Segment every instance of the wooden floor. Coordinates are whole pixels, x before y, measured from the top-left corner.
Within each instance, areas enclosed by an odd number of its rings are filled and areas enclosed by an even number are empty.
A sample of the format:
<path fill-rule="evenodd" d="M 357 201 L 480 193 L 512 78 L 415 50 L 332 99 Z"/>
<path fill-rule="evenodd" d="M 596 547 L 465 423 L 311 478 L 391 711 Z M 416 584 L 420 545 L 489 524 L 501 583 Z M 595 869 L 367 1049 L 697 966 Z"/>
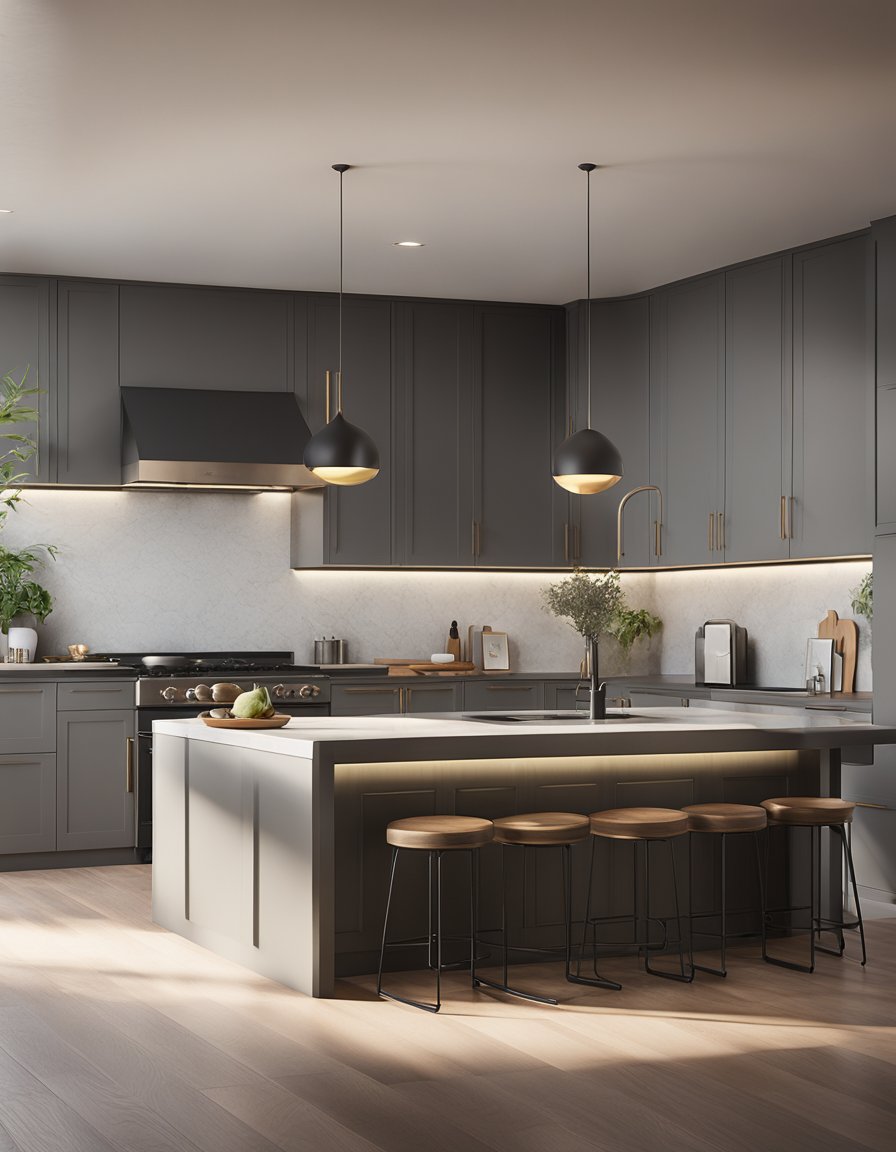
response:
<path fill-rule="evenodd" d="M 864 971 L 854 960 L 823 957 L 812 977 L 763 965 L 751 947 L 734 957 L 727 981 L 704 975 L 691 987 L 651 978 L 622 957 L 603 966 L 626 984 L 619 994 L 558 984 L 556 966 L 526 968 L 524 983 L 556 987 L 564 1002 L 554 1009 L 468 989 L 459 973 L 446 978 L 448 1002 L 439 1017 L 378 1000 L 367 978 L 342 982 L 337 1000 L 315 1001 L 280 987 L 154 927 L 149 918 L 148 866 L 0 874 L 0 1152 L 155 1152 L 201 1149 L 211 1152 L 375 1152 L 583 1152 L 764 1150 L 893 1149 L 896 1114 L 896 919 L 869 924 L 870 963 Z M 400 976 L 405 987 L 428 988 L 423 974 Z"/>

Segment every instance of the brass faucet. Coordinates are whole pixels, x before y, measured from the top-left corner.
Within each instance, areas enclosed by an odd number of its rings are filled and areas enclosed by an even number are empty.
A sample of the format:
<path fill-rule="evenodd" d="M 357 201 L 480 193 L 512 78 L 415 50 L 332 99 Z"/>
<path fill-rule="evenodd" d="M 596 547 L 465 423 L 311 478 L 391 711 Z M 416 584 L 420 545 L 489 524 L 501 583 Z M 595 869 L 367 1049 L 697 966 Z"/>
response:
<path fill-rule="evenodd" d="M 624 555 L 623 538 L 623 511 L 628 500 L 636 494 L 646 491 L 653 491 L 657 493 L 659 504 L 659 514 L 658 519 L 654 521 L 654 548 L 656 557 L 660 557 L 662 552 L 663 504 L 663 495 L 661 490 L 658 486 L 648 484 L 637 487 L 626 493 L 620 501 L 617 514 L 617 565 Z"/>

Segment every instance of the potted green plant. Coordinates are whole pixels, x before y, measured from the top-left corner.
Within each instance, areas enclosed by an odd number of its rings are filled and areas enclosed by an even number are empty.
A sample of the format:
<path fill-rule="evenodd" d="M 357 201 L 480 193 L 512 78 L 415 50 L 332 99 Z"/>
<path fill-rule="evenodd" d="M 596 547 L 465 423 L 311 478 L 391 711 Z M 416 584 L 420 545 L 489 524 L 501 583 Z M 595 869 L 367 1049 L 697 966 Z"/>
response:
<path fill-rule="evenodd" d="M 574 629 L 582 635 L 586 643 L 586 658 L 591 685 L 590 719 L 603 718 L 605 714 L 605 685 L 599 683 L 598 664 L 599 641 L 602 635 L 614 636 L 627 654 L 639 637 L 653 635 L 662 625 L 661 620 L 642 609 L 631 609 L 626 605 L 618 571 L 612 570 L 591 577 L 580 569 L 575 569 L 573 575 L 543 590 L 546 608 L 555 615 L 566 618 Z"/>
<path fill-rule="evenodd" d="M 873 571 L 868 571 L 855 588 L 850 589 L 851 605 L 852 609 L 856 614 L 864 616 L 871 625 L 873 613 Z"/>
<path fill-rule="evenodd" d="M 16 551 L 0 545 L 0 634 L 9 635 L 13 622 L 18 622 L 21 634 L 10 638 L 9 648 L 27 648 L 32 658 L 36 647 L 37 634 L 29 625 L 30 619 L 43 624 L 53 607 L 51 594 L 31 577 L 48 556 L 55 557 L 56 550 L 53 546 L 31 545 Z M 37 419 L 37 412 L 29 403 L 38 390 L 27 386 L 27 369 L 20 381 L 6 373 L 0 381 L 0 438 L 6 450 L 0 455 L 0 529 L 4 524 L 9 512 L 16 509 L 22 498 L 19 484 L 28 477 L 23 468 L 36 452 L 36 442 L 24 432 L 14 429 Z"/>

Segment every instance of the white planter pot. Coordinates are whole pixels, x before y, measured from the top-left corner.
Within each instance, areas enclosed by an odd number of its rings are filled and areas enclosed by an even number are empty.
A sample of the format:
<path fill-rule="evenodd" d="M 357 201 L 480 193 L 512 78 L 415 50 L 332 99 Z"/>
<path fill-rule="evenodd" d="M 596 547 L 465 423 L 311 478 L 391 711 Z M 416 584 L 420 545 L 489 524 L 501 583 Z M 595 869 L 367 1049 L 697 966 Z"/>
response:
<path fill-rule="evenodd" d="M 11 626 L 7 635 L 8 661 L 15 649 L 25 649 L 28 653 L 27 659 L 19 662 L 31 663 L 35 660 L 38 638 L 35 629 L 27 627 L 19 627 Z"/>

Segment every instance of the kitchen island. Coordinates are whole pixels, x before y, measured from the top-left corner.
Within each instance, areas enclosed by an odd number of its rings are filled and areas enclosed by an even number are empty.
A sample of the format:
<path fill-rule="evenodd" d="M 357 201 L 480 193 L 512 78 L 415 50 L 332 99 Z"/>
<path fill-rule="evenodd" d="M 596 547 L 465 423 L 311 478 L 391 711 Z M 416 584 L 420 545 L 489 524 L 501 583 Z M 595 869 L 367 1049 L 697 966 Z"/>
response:
<path fill-rule="evenodd" d="M 200 720 L 164 720 L 154 723 L 154 812 L 153 917 L 158 924 L 311 996 L 329 996 L 337 976 L 374 971 L 386 889 L 385 825 L 395 818 L 440 812 L 489 817 L 534 810 L 587 811 L 644 804 L 674 807 L 717 800 L 752 803 L 779 794 L 835 794 L 839 791 L 840 747 L 896 742 L 896 730 L 822 712 L 800 715 L 647 708 L 592 724 L 582 719 L 453 715 L 291 719 L 285 728 L 249 731 L 206 727 Z M 561 915 L 552 865 L 533 870 L 523 917 L 527 942 L 540 946 L 554 940 Z M 397 907 L 395 927 L 399 937 L 420 934 L 412 912 L 425 906 L 425 881 L 410 879 L 407 902 Z M 496 923 L 493 865 L 483 860 L 483 923 Z M 612 902 L 619 881 L 610 865 L 601 868 L 602 899 Z M 839 861 L 831 854 L 828 875 L 831 891 L 836 893 Z M 588 856 L 580 853 L 579 875 Z"/>

